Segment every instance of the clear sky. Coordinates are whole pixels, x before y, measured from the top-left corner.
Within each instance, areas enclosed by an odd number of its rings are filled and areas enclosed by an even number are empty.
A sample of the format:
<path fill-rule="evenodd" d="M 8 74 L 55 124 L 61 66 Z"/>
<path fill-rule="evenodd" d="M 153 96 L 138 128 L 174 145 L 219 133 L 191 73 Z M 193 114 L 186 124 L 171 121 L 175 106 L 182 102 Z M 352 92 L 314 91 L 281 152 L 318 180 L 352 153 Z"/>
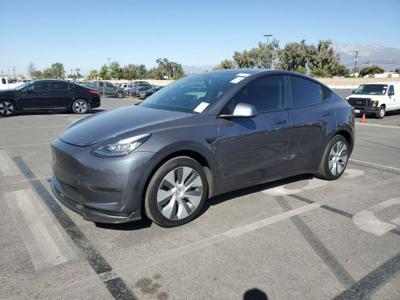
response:
<path fill-rule="evenodd" d="M 234 51 L 248 49 L 254 46 L 263 39 L 263 33 L 271 33 L 279 41 L 281 46 L 288 42 L 304 40 L 315 44 L 319 39 L 330 39 L 335 43 L 347 43 L 380 44 L 384 46 L 400 48 L 400 0 L 385 0 L 375 1 L 348 0 L 320 1 L 314 0 L 292 1 L 244 0 L 209 0 L 181 1 L 167 0 L 135 1 L 71 0 L 67 1 L 49 0 L 14 1 L 0 0 L 0 70 L 6 70 L 14 65 L 19 73 L 25 73 L 29 62 L 33 62 L 37 68 L 44 68 L 55 62 L 62 62 L 67 71 L 80 67 L 84 73 L 93 68 L 98 68 L 105 63 L 107 56 L 123 64 L 134 63 L 142 63 L 150 67 L 158 57 L 165 57 L 186 65 L 213 65 L 225 58 L 230 58 Z"/>

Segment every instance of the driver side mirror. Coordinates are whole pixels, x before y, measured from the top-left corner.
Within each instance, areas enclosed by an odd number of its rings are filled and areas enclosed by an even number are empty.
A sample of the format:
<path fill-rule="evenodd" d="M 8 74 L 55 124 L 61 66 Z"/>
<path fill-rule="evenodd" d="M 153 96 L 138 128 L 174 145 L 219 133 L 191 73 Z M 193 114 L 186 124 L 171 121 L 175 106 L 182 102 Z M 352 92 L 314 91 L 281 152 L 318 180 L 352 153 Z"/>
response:
<path fill-rule="evenodd" d="M 257 116 L 257 114 L 258 114 L 256 109 L 253 105 L 246 103 L 241 102 L 237 104 L 236 105 L 232 114 L 224 114 L 219 116 L 222 118 L 249 118 Z"/>
<path fill-rule="evenodd" d="M 356 90 L 352 90 L 351 94 L 354 94 Z"/>
<path fill-rule="evenodd" d="M 389 90 L 388 92 L 388 96 L 393 96 L 394 95 L 394 91 L 393 90 Z"/>

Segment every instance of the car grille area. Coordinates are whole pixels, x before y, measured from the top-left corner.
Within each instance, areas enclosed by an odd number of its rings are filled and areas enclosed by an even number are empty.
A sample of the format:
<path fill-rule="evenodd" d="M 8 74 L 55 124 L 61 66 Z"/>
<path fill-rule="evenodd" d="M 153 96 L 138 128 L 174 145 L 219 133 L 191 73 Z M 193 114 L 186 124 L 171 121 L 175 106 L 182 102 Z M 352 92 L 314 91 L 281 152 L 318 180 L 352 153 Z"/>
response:
<path fill-rule="evenodd" d="M 360 108 L 368 106 L 370 106 L 370 98 L 349 98 L 348 100 L 349 104 L 355 107 L 356 108 Z"/>

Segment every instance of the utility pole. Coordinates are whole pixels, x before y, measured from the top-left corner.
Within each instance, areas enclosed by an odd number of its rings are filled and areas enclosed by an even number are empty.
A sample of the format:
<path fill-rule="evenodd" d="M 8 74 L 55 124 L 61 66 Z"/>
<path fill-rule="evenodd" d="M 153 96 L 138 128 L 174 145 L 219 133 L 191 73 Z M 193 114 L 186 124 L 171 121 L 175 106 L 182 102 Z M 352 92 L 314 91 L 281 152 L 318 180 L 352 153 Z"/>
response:
<path fill-rule="evenodd" d="M 266 37 L 266 48 L 267 54 L 266 61 L 267 59 L 266 64 L 266 66 L 269 66 L 268 55 L 269 50 L 268 47 L 268 43 L 269 37 L 272 37 L 272 34 L 264 34 L 264 37 Z M 272 66 L 272 62 L 271 60 L 271 64 Z"/>
<path fill-rule="evenodd" d="M 354 52 L 354 64 L 353 71 L 353 75 L 355 78 L 355 74 L 357 69 L 358 56 L 359 52 L 360 51 L 356 50 Z"/>

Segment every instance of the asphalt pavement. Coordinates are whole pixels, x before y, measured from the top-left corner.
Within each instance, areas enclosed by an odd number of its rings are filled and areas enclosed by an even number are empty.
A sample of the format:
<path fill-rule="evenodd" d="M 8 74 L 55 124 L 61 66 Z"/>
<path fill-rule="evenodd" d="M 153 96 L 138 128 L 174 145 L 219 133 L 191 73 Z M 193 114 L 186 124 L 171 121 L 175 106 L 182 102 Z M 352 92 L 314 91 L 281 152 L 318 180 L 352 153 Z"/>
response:
<path fill-rule="evenodd" d="M 355 148 L 346 172 L 339 180 L 327 182 L 307 176 L 300 176 L 223 195 L 209 200 L 202 215 L 187 225 L 170 229 L 162 228 L 145 220 L 131 224 L 97 226 L 60 205 L 51 194 L 47 179 L 52 175 L 50 166 L 51 156 L 49 144 L 70 124 L 82 117 L 74 114 L 40 113 L 0 119 L 0 298 L 5 299 L 361 299 L 400 299 L 400 114 L 392 114 L 381 120 L 368 118 L 366 124 L 357 123 Z M 136 103 L 131 99 L 103 99 L 103 105 L 93 113 Z"/>

